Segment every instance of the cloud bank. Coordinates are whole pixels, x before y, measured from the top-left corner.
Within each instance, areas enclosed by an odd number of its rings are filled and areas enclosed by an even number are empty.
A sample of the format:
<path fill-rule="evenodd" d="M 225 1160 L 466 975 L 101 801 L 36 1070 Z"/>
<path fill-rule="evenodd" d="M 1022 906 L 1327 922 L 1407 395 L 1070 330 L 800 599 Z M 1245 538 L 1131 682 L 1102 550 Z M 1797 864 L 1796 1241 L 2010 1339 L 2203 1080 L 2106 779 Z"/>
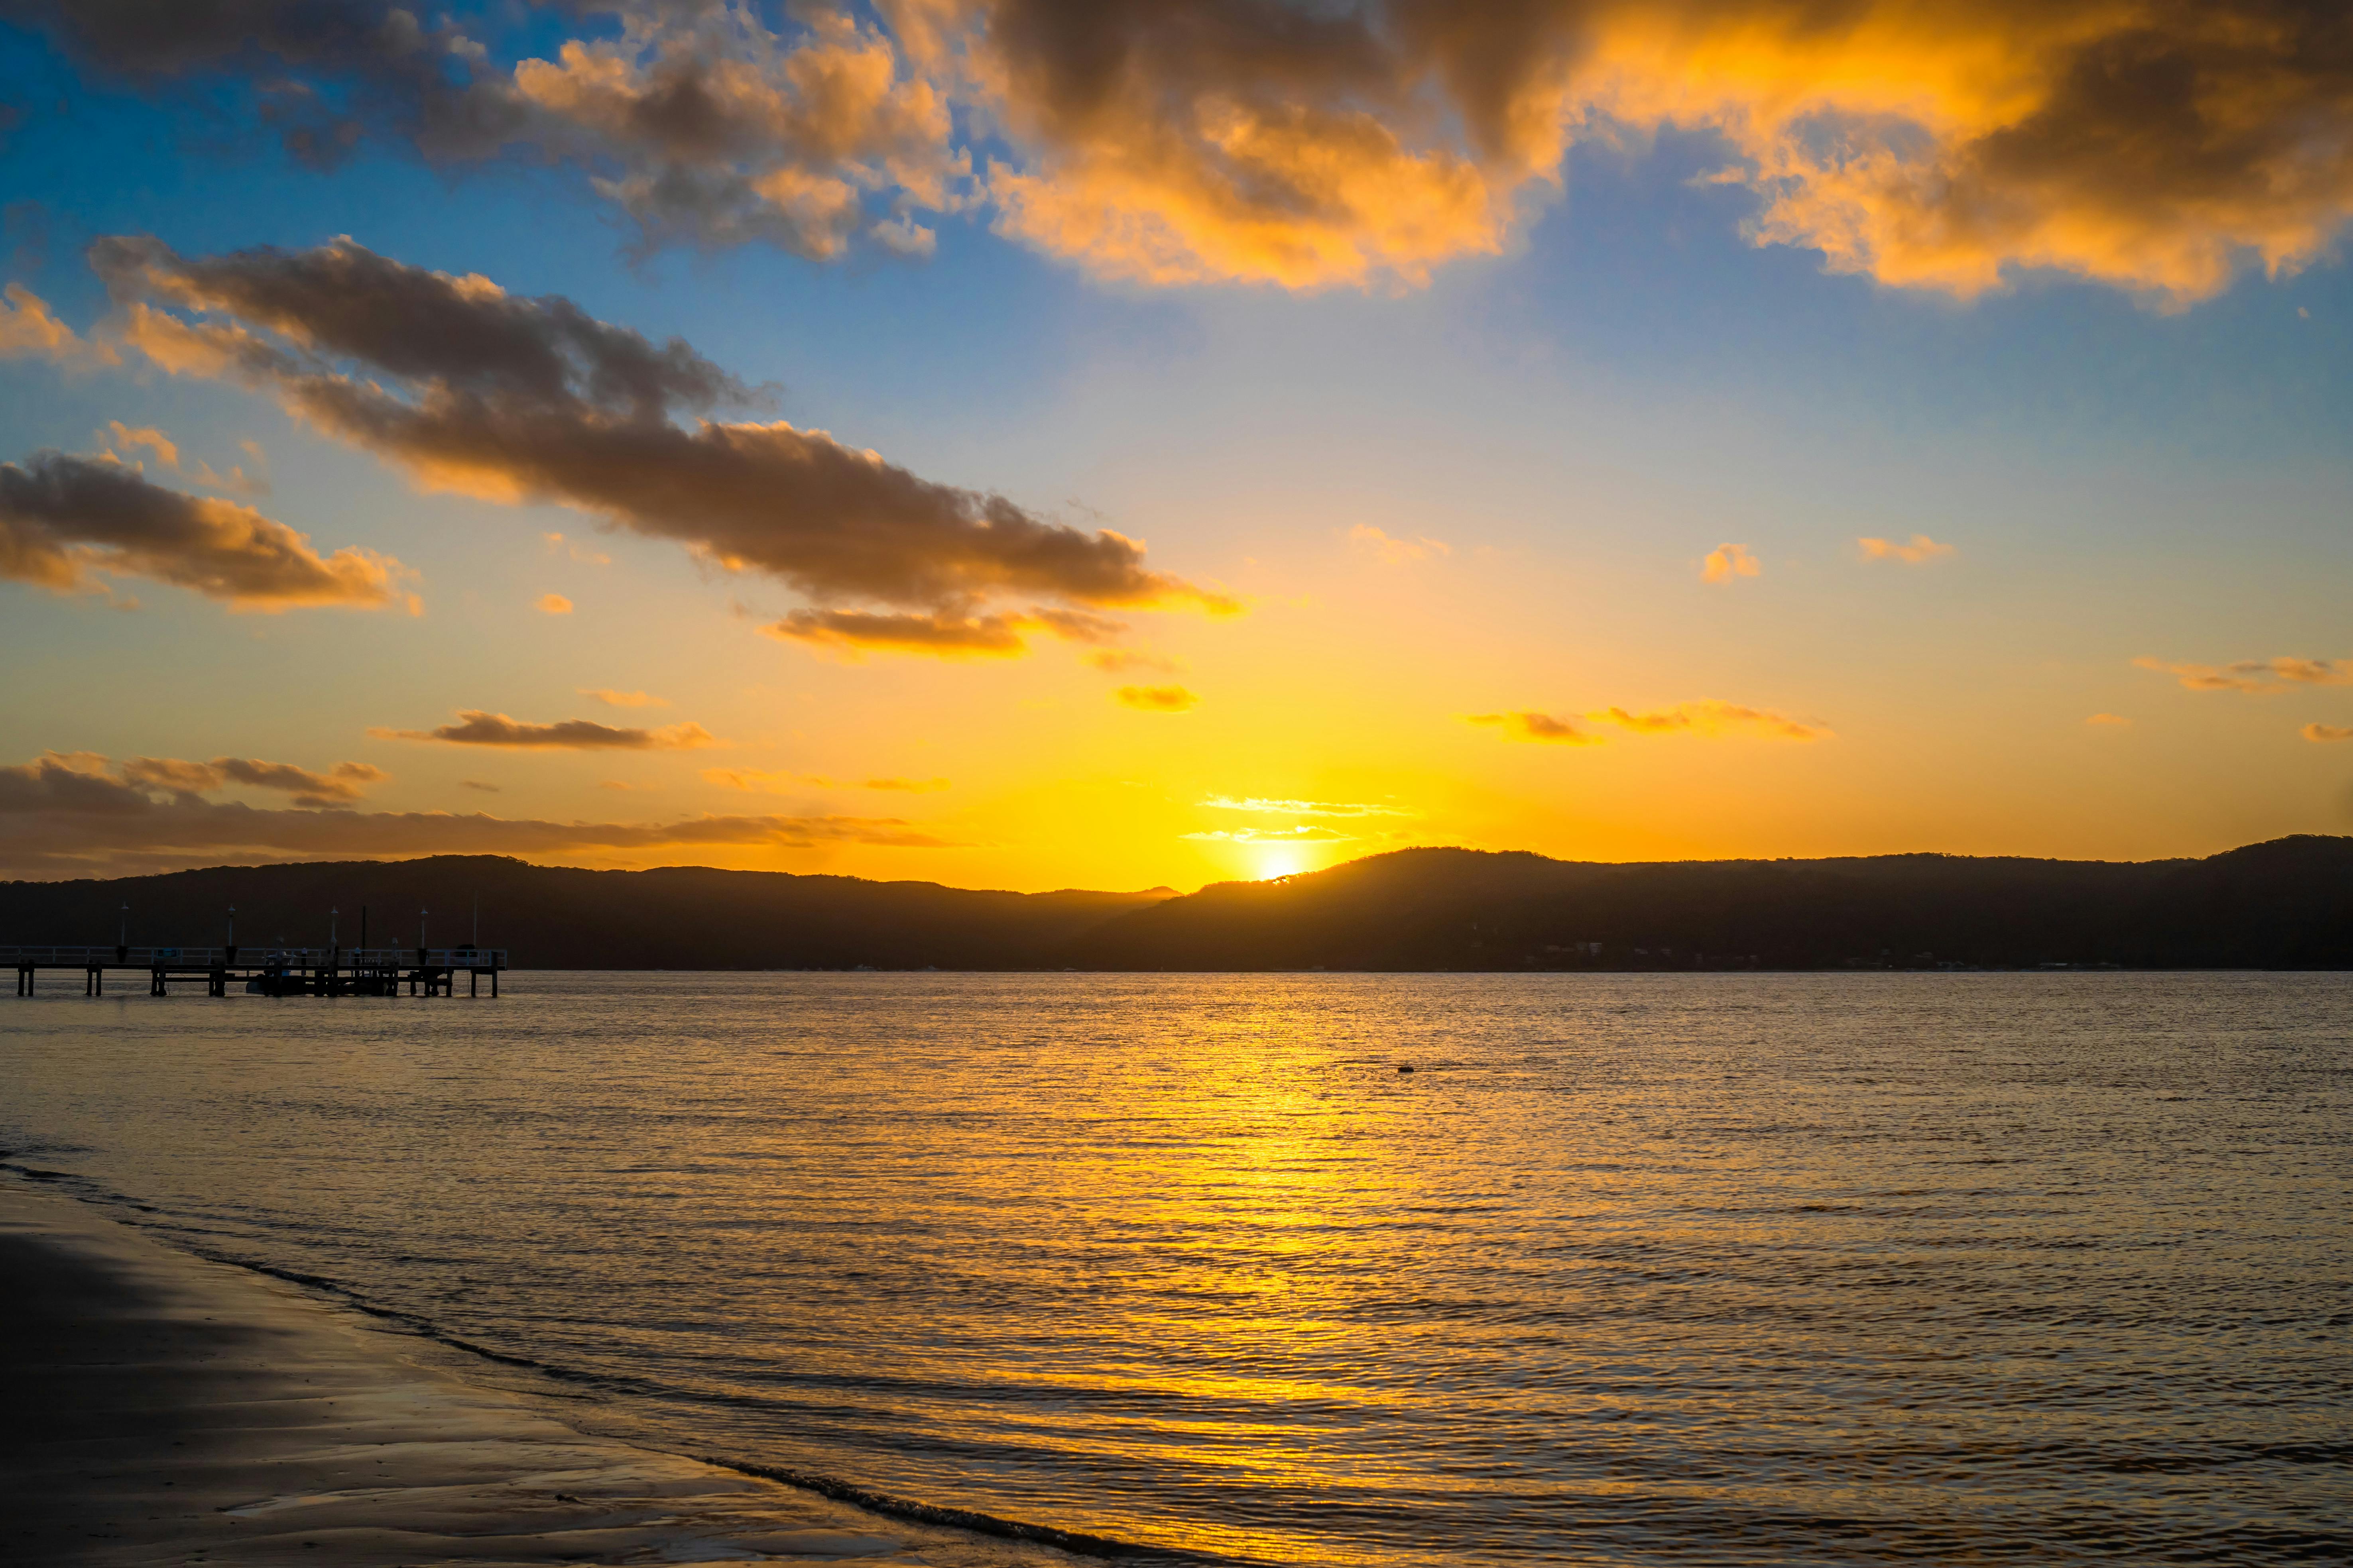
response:
<path fill-rule="evenodd" d="M 0 871 L 32 877 L 111 875 L 195 864 L 342 856 L 399 858 L 446 853 L 495 853 L 559 857 L 627 857 L 673 849 L 743 848 L 806 849 L 841 844 L 947 848 L 949 842 L 899 819 L 837 816 L 705 816 L 650 823 L 558 822 L 466 814 L 258 808 L 232 803 L 209 803 L 174 789 L 104 773 L 104 758 L 48 754 L 27 763 L 0 768 Z"/>
<path fill-rule="evenodd" d="M 869 9 L 807 0 L 766 26 L 763 7 L 638 0 L 554 9 L 583 24 L 504 61 L 486 44 L 507 14 L 465 22 L 376 0 L 259 0 L 169 6 L 141 0 L 0 0 L 0 17 L 40 30 L 92 72 L 165 95 L 240 81 L 261 121 L 301 161 L 329 167 L 370 132 L 398 136 L 445 166 L 505 154 L 572 167 L 637 224 L 640 245 L 768 243 L 822 259 L 865 248 L 921 258 L 935 248 L 934 216 L 977 210 L 998 232 L 1103 277 L 1147 284 L 1416 287 L 1449 260 L 1504 252 L 1563 186 L 1572 147 L 1627 147 L 1670 128 L 1714 137 L 1719 182 L 1751 193 L 1750 240 L 1817 250 L 1831 269 L 1968 298 L 2034 268 L 2099 279 L 2172 307 L 2215 293 L 2247 267 L 2279 275 L 2325 256 L 2353 212 L 2353 39 L 2337 8 L 2292 0 L 1368 0 L 1319 6 L 1265 0 L 897 0 Z"/>
<path fill-rule="evenodd" d="M 2221 667 L 2185 663 L 2170 663 L 2144 656 L 2132 661 L 2136 667 L 2172 675 L 2184 689 L 2201 691 L 2269 692 L 2297 685 L 2353 685 L 2353 660 L 2285 657 L 2242 661 Z"/>

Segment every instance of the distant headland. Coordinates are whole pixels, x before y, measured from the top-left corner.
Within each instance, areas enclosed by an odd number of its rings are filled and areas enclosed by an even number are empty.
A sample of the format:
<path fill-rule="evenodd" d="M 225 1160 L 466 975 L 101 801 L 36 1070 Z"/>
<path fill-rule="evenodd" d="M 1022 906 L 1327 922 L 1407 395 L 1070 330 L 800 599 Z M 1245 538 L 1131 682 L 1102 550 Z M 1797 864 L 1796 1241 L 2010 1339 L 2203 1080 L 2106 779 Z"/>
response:
<path fill-rule="evenodd" d="M 418 910 L 432 910 L 437 941 L 466 941 L 477 900 L 482 942 L 510 950 L 520 968 L 1115 970 L 1119 971 L 1631 971 L 1894 968 L 2335 968 L 2353 966 L 2353 838 L 2301 835 L 2196 859 L 2111 863 L 1920 854 L 1833 859 L 1593 863 L 1456 848 L 1402 849 L 1275 881 L 1215 884 L 1196 893 L 1063 891 L 1025 894 L 828 876 L 682 868 L 598 872 L 478 856 L 218 868 L 106 880 L 0 883 L 0 942 L 115 942 L 127 919 L 132 943 L 209 942 L 230 904 L 248 942 L 323 942 L 331 907 L 348 923 L 368 905 L 381 941 L 412 942 Z"/>

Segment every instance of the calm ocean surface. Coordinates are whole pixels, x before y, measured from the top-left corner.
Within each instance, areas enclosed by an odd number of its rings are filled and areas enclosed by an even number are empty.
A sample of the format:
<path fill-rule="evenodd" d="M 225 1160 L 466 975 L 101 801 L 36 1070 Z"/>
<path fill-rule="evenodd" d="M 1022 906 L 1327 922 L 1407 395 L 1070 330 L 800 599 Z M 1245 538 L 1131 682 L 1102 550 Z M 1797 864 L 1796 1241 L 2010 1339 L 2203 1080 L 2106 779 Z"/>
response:
<path fill-rule="evenodd" d="M 2353 1559 L 2353 975 L 1210 976 L 540 973 L 512 976 L 503 1000 L 80 997 L 64 980 L 0 1013 L 0 1148 L 201 1250 L 319 1278 L 445 1336 L 554 1368 L 572 1419 L 675 1448 L 1224 1561 L 1361 1564 L 2307 1562 Z"/>

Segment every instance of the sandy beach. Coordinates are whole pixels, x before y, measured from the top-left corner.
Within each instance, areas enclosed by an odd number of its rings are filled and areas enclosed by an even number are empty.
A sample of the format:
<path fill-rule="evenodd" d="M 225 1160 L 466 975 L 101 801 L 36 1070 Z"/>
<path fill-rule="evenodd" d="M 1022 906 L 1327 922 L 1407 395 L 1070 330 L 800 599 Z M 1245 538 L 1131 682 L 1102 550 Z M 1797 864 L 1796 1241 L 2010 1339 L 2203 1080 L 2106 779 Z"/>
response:
<path fill-rule="evenodd" d="M 274 1564 L 402 1565 L 857 1561 L 977 1565 L 1070 1560 L 1056 1552 L 887 1520 L 799 1489 L 573 1430 L 512 1394 L 474 1386 L 427 1360 L 428 1346 L 301 1288 L 174 1251 L 87 1205 L 12 1183 L 0 1185 L 0 1368 L 15 1415 L 0 1429 L 0 1558 L 16 1568 L 52 1564 Z"/>

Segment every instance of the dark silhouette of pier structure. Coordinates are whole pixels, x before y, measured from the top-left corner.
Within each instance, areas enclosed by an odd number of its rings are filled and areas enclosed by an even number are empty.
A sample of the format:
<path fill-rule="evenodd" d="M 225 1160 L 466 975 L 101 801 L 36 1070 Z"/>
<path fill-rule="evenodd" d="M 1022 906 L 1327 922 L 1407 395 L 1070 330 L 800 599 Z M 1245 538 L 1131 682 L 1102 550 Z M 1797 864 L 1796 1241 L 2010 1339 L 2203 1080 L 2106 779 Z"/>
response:
<path fill-rule="evenodd" d="M 208 996 L 226 996 L 232 981 L 245 982 L 248 990 L 273 995 L 397 996 L 405 984 L 409 994 L 452 996 L 457 974 L 468 974 L 470 995 L 480 995 L 481 977 L 489 976 L 491 997 L 499 995 L 499 976 L 509 965 L 507 950 L 470 945 L 449 948 L 237 946 L 211 947 L 117 946 L 0 946 L 0 966 L 16 969 L 17 996 L 32 996 L 42 970 L 80 972 L 86 995 L 100 995 L 109 972 L 125 972 L 146 978 L 149 995 L 164 996 L 173 984 L 205 984 Z"/>

